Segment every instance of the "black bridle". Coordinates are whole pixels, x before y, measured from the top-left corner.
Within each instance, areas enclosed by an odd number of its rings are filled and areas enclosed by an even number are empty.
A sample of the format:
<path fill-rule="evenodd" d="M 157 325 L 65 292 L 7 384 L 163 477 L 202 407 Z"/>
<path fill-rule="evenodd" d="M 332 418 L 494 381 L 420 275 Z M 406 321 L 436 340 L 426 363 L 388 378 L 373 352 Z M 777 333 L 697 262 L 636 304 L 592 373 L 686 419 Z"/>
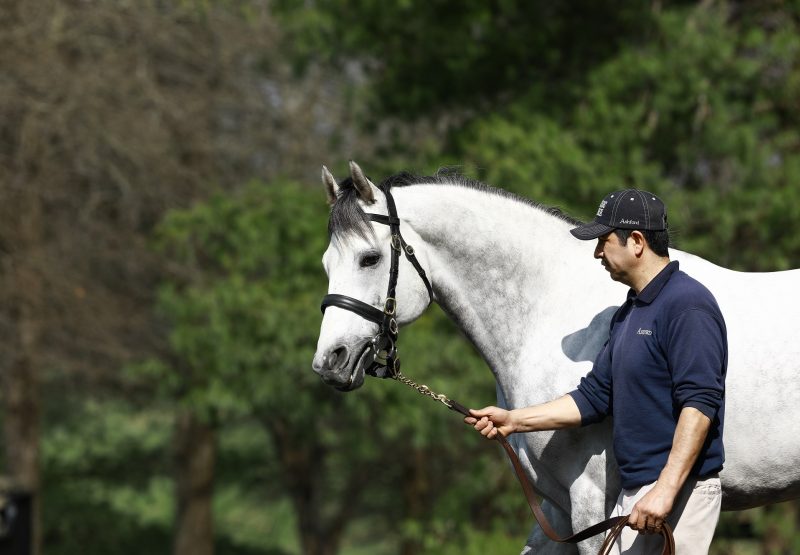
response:
<path fill-rule="evenodd" d="M 352 297 L 335 293 L 326 295 L 322 300 L 321 307 L 323 315 L 327 307 L 333 306 L 347 310 L 379 325 L 379 331 L 366 346 L 373 354 L 373 361 L 365 371 L 369 375 L 382 378 L 394 378 L 399 374 L 400 362 L 397 354 L 398 328 L 396 317 L 397 312 L 396 289 L 399 272 L 399 258 L 401 251 L 413 266 L 424 283 L 429 295 L 429 305 L 434 299 L 431 285 L 424 270 L 417 259 L 413 247 L 405 242 L 400 231 L 400 224 L 394 200 L 387 185 L 380 188 L 386 197 L 388 212 L 388 216 L 371 213 L 366 214 L 371 221 L 389 226 L 391 233 L 391 258 L 388 289 L 382 310 Z"/>

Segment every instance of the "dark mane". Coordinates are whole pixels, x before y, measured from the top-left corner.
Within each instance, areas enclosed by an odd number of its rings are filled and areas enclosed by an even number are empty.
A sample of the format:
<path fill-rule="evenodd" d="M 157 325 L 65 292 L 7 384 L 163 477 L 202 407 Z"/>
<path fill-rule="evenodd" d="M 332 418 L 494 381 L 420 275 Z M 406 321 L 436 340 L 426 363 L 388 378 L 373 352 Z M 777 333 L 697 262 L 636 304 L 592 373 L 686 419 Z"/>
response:
<path fill-rule="evenodd" d="M 546 205 L 536 202 L 505 190 L 493 187 L 448 169 L 444 169 L 431 176 L 422 176 L 404 172 L 389 176 L 381 182 L 380 188 L 389 188 L 404 187 L 422 184 L 430 184 L 453 185 L 478 190 L 486 193 L 501 196 L 522 203 L 540 210 L 574 225 L 579 225 L 583 222 L 565 213 L 559 208 Z M 348 177 L 339 183 L 339 192 L 336 202 L 332 205 L 328 228 L 329 237 L 338 236 L 343 236 L 349 233 L 354 233 L 368 240 L 372 232 L 368 219 L 358 203 L 358 196 L 352 178 Z"/>
<path fill-rule="evenodd" d="M 368 240 L 371 234 L 371 229 L 368 218 L 358 203 L 358 196 L 352 177 L 348 177 L 338 183 L 339 189 L 336 202 L 332 205 L 328 225 L 329 239 L 335 236 L 345 236 L 350 233 L 354 233 Z"/>

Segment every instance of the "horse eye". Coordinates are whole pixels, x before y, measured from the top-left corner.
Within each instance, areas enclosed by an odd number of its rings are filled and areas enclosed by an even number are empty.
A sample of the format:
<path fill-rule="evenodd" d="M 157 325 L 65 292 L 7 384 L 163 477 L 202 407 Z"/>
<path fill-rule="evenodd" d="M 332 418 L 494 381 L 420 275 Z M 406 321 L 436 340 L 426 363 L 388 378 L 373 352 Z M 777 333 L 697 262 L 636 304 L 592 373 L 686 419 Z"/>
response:
<path fill-rule="evenodd" d="M 380 258 L 380 254 L 376 254 L 368 254 L 364 256 L 360 259 L 360 263 L 359 263 L 361 267 L 370 267 L 375 265 L 379 262 Z"/>

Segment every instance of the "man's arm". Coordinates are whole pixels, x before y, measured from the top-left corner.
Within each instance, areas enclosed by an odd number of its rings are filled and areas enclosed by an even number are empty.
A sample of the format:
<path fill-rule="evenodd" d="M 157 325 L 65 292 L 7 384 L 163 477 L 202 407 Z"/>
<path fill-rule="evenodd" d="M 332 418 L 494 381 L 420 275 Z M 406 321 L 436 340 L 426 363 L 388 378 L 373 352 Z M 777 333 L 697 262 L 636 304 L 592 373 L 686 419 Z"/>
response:
<path fill-rule="evenodd" d="M 704 443 L 712 421 L 695 407 L 684 407 L 681 411 L 674 435 L 672 447 L 666 465 L 662 470 L 655 485 L 632 509 L 628 525 L 638 531 L 655 533 L 659 532 L 662 524 L 673 507 L 676 498 L 695 462 Z"/>
<path fill-rule="evenodd" d="M 581 426 L 581 414 L 573 398 L 569 395 L 565 395 L 557 399 L 543 404 L 518 409 L 514 409 L 510 411 L 492 406 L 477 410 L 470 410 L 471 416 L 465 417 L 464 422 L 471 425 L 483 435 L 490 439 L 495 437 L 498 432 L 506 437 L 511 433 L 550 430 Z"/>

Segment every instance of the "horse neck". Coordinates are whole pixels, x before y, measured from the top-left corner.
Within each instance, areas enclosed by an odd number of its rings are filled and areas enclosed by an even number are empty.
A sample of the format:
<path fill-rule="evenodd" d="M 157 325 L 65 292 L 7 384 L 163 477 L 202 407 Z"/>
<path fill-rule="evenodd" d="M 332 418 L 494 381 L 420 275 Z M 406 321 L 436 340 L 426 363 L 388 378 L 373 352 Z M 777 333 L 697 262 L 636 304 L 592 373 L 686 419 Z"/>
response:
<path fill-rule="evenodd" d="M 435 185 L 416 185 L 396 190 L 398 212 L 424 243 L 428 268 L 438 303 L 469 337 L 492 368 L 499 382 L 503 372 L 518 371 L 524 359 L 537 349 L 537 339 L 548 332 L 547 327 L 563 312 L 574 306 L 603 304 L 592 300 L 592 291 L 607 291 L 610 281 L 592 257 L 593 244 L 576 240 L 568 233 L 571 224 L 539 208 L 498 194 L 457 186 Z"/>

